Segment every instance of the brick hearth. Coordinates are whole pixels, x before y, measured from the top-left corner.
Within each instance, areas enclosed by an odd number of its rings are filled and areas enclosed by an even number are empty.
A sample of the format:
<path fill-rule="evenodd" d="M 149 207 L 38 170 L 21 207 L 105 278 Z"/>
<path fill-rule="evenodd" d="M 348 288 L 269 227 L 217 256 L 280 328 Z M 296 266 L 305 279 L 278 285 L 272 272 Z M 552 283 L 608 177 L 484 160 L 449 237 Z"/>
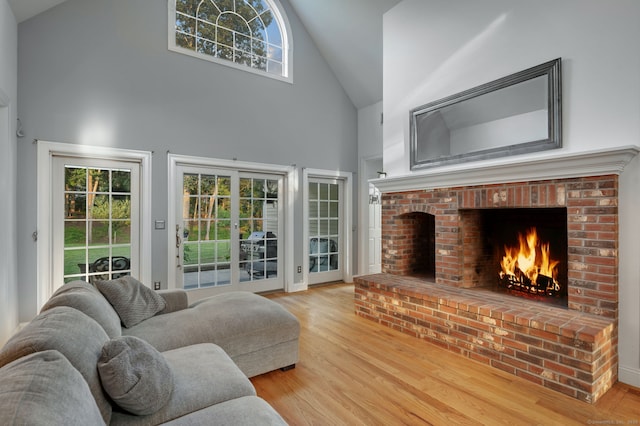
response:
<path fill-rule="evenodd" d="M 617 379 L 618 255 L 618 175 L 604 175 L 595 177 L 573 178 L 383 193 L 382 234 L 383 273 L 356 278 L 355 311 L 360 315 L 442 346 L 450 350 L 587 402 L 595 402 Z M 568 309 L 551 306 L 471 288 L 491 285 L 469 270 L 470 256 L 475 255 L 472 243 L 475 229 L 465 225 L 463 213 L 475 209 L 532 208 L 567 208 Z M 412 259 L 418 246 L 412 242 L 413 220 L 418 213 L 435 216 L 435 282 L 412 276 Z"/>

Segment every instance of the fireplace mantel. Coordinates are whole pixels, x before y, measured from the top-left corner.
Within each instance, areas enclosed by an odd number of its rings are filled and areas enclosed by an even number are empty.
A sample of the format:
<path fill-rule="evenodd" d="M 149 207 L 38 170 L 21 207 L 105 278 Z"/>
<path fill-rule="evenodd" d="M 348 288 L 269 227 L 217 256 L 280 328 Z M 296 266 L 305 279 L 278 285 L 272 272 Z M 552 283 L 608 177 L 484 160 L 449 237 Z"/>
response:
<path fill-rule="evenodd" d="M 640 152 L 640 147 L 633 145 L 576 153 L 561 154 L 553 153 L 519 161 L 511 157 L 494 162 L 466 163 L 448 167 L 441 167 L 405 175 L 370 180 L 375 186 L 383 192 L 398 192 L 418 190 L 428 190 L 447 187 L 498 184 L 512 182 L 595 176 L 613 174 L 619 175 L 628 163 Z"/>

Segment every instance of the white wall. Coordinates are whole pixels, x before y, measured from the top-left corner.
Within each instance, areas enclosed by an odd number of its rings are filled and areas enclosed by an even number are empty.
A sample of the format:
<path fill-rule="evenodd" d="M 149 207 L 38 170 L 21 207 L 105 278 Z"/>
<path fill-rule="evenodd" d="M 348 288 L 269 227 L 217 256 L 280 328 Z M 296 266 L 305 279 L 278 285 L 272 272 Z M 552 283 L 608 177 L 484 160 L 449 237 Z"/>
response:
<path fill-rule="evenodd" d="M 70 0 L 19 25 L 19 113 L 25 128 L 26 140 L 38 139 L 153 151 L 153 219 L 167 219 L 167 153 L 286 165 L 353 172 L 357 171 L 357 112 L 286 0 L 282 0 L 293 32 L 293 84 L 283 82 L 169 51 L 167 47 L 167 1 L 93 0 Z M 37 248 L 30 237 L 36 226 L 35 146 L 26 142 L 18 147 L 19 258 L 21 318 L 28 321 L 35 309 L 35 273 L 33 266 Z M 167 231 L 152 231 L 153 280 L 167 284 Z M 296 197 L 294 235 L 302 235 L 302 197 Z M 302 265 L 302 248 L 297 245 L 293 265 Z M 301 275 L 294 275 L 295 282 L 301 281 Z"/>
<path fill-rule="evenodd" d="M 633 0 L 539 0 L 535 1 L 525 0 L 405 0 L 384 15 L 384 147 L 385 169 L 391 176 L 409 173 L 408 149 L 409 109 L 559 57 L 563 58 L 563 99 L 564 151 L 577 152 L 607 146 L 637 144 L 640 139 L 640 96 L 640 55 L 634 44 L 640 38 L 640 2 Z"/>
<path fill-rule="evenodd" d="M 18 281 L 16 277 L 17 267 L 17 244 L 16 229 L 17 225 L 16 210 L 16 139 L 15 135 L 17 88 L 17 23 L 9 5 L 6 0 L 0 0 L 0 192 L 2 199 L 0 206 L 0 260 L 0 346 L 7 340 L 18 323 Z"/>
<path fill-rule="evenodd" d="M 409 174 L 409 109 L 559 57 L 563 58 L 563 153 L 585 151 L 614 146 L 640 145 L 640 50 L 636 47 L 640 36 L 640 3 L 636 0 L 454 0 L 405 0 L 384 15 L 384 107 L 385 123 L 383 136 L 384 166 L 390 176 Z M 637 260 L 640 256 L 640 247 L 631 241 L 640 237 L 631 216 L 637 217 L 638 199 L 638 166 L 630 165 L 621 178 L 620 225 L 620 333 L 619 344 L 621 380 L 638 385 L 640 381 L 640 354 L 638 346 L 640 324 L 638 286 L 640 275 Z M 529 153 L 528 159 L 537 156 Z"/>
<path fill-rule="evenodd" d="M 368 201 L 369 179 L 378 178 L 377 171 L 382 171 L 382 167 L 383 101 L 358 109 L 358 151 L 359 165 L 357 182 L 358 182 L 358 227 L 357 244 L 358 248 L 357 255 L 358 260 L 356 274 L 360 275 L 368 273 L 369 255 L 368 239 L 369 235 L 369 205 Z"/>

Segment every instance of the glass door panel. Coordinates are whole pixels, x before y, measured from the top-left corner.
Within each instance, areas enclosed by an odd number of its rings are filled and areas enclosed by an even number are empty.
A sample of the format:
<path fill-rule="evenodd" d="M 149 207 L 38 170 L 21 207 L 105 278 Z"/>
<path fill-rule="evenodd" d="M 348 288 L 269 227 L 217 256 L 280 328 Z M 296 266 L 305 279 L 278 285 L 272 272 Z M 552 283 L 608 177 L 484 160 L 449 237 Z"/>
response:
<path fill-rule="evenodd" d="M 228 285 L 231 283 L 231 176 L 225 175 L 194 173 L 184 173 L 182 187 L 183 196 L 182 221 L 183 225 L 182 230 L 183 288 L 189 289 Z"/>
<path fill-rule="evenodd" d="M 309 257 L 309 280 L 310 284 L 321 282 L 326 282 L 341 279 L 342 275 L 342 251 L 341 246 L 342 210 L 341 206 L 342 196 L 342 182 L 336 180 L 316 179 L 310 180 L 308 189 L 309 197 L 309 210 L 308 225 L 309 239 L 308 243 Z"/>
<path fill-rule="evenodd" d="M 244 282 L 261 280 L 278 277 L 279 273 L 278 268 L 279 263 L 278 240 L 280 223 L 279 218 L 279 180 L 251 177 L 241 177 L 239 182 L 240 202 L 240 253 L 239 266 L 241 271 L 240 280 Z"/>
<path fill-rule="evenodd" d="M 138 175 L 138 165 L 132 165 L 106 161 L 60 158 L 56 158 L 54 164 L 57 169 L 54 180 L 54 222 L 63 225 L 54 231 L 53 245 L 63 250 L 54 250 L 53 269 L 55 282 L 60 276 L 63 282 L 82 280 L 89 282 L 112 279 L 132 274 L 133 256 L 137 247 L 138 231 L 138 216 L 132 214 L 139 195 L 136 191 Z"/>

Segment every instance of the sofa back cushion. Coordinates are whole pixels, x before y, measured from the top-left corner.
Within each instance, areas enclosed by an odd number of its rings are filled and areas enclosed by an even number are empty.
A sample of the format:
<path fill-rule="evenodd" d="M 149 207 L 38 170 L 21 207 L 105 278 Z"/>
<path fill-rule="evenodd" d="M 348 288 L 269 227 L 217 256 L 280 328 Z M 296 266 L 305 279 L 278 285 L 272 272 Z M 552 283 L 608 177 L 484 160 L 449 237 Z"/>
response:
<path fill-rule="evenodd" d="M 32 354 L 18 359 L 0 368 L 0 417 L 3 425 L 33 425 L 40 424 L 63 425 L 103 425 L 104 421 L 86 382 L 81 375 L 62 354 L 53 350 L 49 350 Z"/>
<path fill-rule="evenodd" d="M 99 323 L 110 338 L 121 336 L 121 323 L 118 315 L 111 305 L 97 289 L 90 284 L 83 281 L 73 281 L 59 288 L 47 302 L 40 311 L 43 312 L 49 309 L 60 306 L 69 306 L 82 312 L 92 318 Z"/>
<path fill-rule="evenodd" d="M 102 346 L 110 339 L 101 326 L 91 318 L 79 311 L 69 307 L 57 307 L 44 311 L 10 339 L 0 351 L 0 367 L 5 365 L 15 360 L 34 353 L 49 350 L 57 350 L 78 370 L 88 385 L 98 407 L 105 422 L 109 423 L 112 411 L 111 405 L 102 388 L 97 367 L 97 363 L 101 354 Z"/>

